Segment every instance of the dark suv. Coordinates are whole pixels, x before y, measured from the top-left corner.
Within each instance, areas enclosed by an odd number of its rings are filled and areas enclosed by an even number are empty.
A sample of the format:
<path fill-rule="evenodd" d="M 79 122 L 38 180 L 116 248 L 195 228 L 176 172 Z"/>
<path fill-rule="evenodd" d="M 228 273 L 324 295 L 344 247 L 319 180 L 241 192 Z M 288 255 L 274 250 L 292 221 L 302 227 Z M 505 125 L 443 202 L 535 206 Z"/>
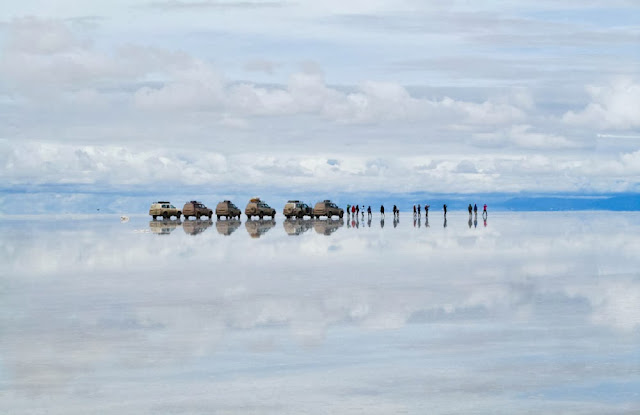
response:
<path fill-rule="evenodd" d="M 191 216 L 195 216 L 197 220 L 202 216 L 206 216 L 212 219 L 213 211 L 207 207 L 202 203 L 197 201 L 190 201 L 185 204 L 183 208 L 182 213 L 186 220 Z"/>

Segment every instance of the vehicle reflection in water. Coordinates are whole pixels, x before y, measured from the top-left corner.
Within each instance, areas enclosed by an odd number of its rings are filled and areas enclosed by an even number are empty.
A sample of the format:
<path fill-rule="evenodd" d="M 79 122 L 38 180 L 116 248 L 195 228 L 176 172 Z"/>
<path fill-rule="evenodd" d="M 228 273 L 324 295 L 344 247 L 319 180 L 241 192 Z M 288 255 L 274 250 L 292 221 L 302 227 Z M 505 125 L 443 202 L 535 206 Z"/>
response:
<path fill-rule="evenodd" d="M 316 232 L 320 234 L 329 235 L 338 230 L 339 228 L 344 226 L 344 220 L 341 218 L 337 220 L 329 219 L 317 219 L 313 220 L 313 226 Z M 356 227 L 359 227 L 359 223 L 357 221 Z"/>
<path fill-rule="evenodd" d="M 179 220 L 172 220 L 166 219 L 168 220 L 153 220 L 149 222 L 149 227 L 151 232 L 155 234 L 162 235 L 167 235 L 174 231 L 174 230 L 183 223 Z"/>
<path fill-rule="evenodd" d="M 185 233 L 192 235 L 196 235 L 203 232 L 207 229 L 212 226 L 213 222 L 210 220 L 185 220 L 183 223 L 183 229 Z"/>
<path fill-rule="evenodd" d="M 250 219 L 245 222 L 245 226 L 249 235 L 253 238 L 260 238 L 263 234 L 267 232 L 276 225 L 276 221 L 272 219 L 270 220 L 261 219 L 257 220 L 252 220 Z"/>
<path fill-rule="evenodd" d="M 223 235 L 228 236 L 239 228 L 241 224 L 241 221 L 237 219 L 230 219 L 226 220 L 216 220 L 216 229 L 218 233 Z"/>
<path fill-rule="evenodd" d="M 284 230 L 288 235 L 297 236 L 307 231 L 313 227 L 313 223 L 312 220 L 298 219 L 286 219 L 283 223 Z"/>

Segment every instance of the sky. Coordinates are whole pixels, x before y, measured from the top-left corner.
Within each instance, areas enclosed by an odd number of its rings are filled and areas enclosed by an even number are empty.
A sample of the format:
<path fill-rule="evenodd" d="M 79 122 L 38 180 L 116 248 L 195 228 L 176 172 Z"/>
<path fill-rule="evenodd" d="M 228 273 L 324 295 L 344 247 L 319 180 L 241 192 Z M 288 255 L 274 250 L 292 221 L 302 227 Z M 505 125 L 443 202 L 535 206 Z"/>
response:
<path fill-rule="evenodd" d="M 579 193 L 640 193 L 640 4 L 636 1 L 453 1 L 264 1 L 178 0 L 138 1 L 25 0 L 0 4 L 0 171 L 2 198 L 6 201 L 8 192 L 61 192 L 152 192 L 157 195 L 196 192 L 221 195 L 242 191 L 258 195 L 360 193 Z"/>

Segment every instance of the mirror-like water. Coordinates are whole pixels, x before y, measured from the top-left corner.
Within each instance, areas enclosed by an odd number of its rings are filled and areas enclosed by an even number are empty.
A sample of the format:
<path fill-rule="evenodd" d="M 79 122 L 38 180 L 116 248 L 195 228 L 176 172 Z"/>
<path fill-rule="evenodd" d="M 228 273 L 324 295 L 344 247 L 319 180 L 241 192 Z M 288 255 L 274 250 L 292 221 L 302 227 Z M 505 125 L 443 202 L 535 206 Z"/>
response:
<path fill-rule="evenodd" d="M 135 217 L 125 224 L 114 218 L 50 221 L 45 218 L 3 221 L 0 226 L 0 403 L 4 413 L 86 414 L 161 413 L 198 414 L 288 413 L 389 414 L 639 413 L 640 400 L 640 215 L 635 213 L 586 212 L 582 213 L 492 213 L 487 220 L 450 212 L 446 224 L 440 214 L 414 221 L 410 216 L 364 219 L 245 221 L 152 221 L 147 217 Z"/>

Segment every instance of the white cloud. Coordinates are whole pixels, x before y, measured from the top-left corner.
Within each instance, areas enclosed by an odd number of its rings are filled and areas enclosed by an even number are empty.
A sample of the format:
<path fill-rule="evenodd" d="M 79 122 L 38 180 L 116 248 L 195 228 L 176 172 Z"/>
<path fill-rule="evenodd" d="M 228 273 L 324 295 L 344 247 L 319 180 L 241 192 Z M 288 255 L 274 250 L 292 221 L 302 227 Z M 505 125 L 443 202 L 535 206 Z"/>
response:
<path fill-rule="evenodd" d="M 566 124 L 592 127 L 603 129 L 628 130 L 640 127 L 640 85 L 631 79 L 618 79 L 607 85 L 589 86 L 587 90 L 592 100 L 582 111 L 569 111 L 564 114 L 563 120 Z"/>

